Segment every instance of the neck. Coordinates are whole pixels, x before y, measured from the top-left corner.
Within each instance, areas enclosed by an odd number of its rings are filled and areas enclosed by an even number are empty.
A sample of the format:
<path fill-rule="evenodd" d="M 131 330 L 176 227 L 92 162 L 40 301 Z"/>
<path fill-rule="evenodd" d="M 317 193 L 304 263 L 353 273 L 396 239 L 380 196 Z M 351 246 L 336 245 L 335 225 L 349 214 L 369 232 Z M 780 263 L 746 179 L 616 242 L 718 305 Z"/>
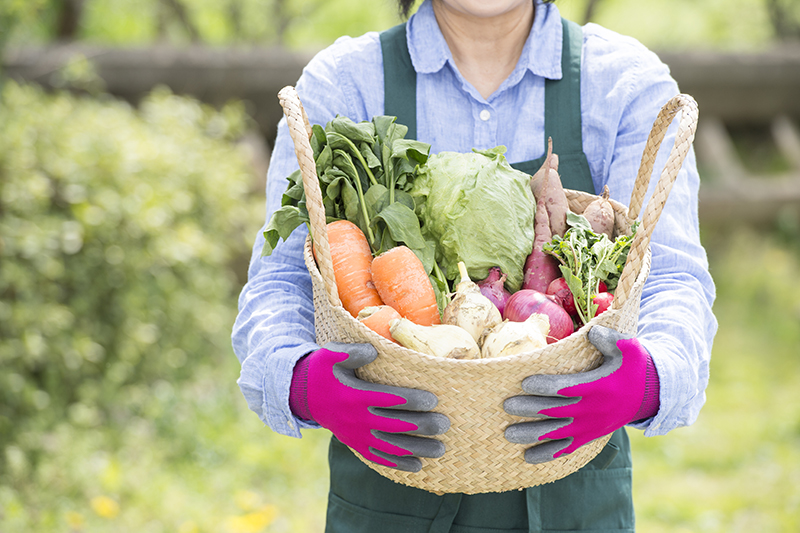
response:
<path fill-rule="evenodd" d="M 501 13 L 484 16 L 455 8 L 442 0 L 434 0 L 432 4 L 438 24 L 453 56 L 454 61 L 461 75 L 474 86 L 483 97 L 487 98 L 494 93 L 515 68 L 523 49 L 533 23 L 535 9 L 533 2 L 522 2 Z"/>

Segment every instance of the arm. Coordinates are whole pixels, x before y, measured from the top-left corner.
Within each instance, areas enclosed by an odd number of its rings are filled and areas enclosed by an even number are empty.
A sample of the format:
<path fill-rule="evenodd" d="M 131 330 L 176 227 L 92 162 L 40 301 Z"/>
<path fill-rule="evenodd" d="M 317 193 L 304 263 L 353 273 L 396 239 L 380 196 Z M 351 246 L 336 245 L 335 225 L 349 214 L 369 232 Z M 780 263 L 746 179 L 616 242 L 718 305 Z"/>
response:
<path fill-rule="evenodd" d="M 652 236 L 651 247 L 652 256 L 650 272 L 642 297 L 637 338 L 652 357 L 659 377 L 660 393 L 660 407 L 656 416 L 632 425 L 645 430 L 645 436 L 659 435 L 694 422 L 705 400 L 710 354 L 717 323 L 712 311 L 715 292 L 705 252 L 700 242 L 698 220 L 698 199 L 699 179 L 694 152 L 690 151 L 685 160 Z M 612 191 L 617 190 L 617 199 L 627 204 L 646 140 L 658 111 L 679 90 L 666 67 L 649 52 L 643 58 L 631 85 L 630 98 L 622 113 L 613 154 L 606 179 Z M 645 204 L 653 191 L 673 144 L 678 122 L 677 116 L 664 139 L 656 162 Z"/>
<path fill-rule="evenodd" d="M 281 241 L 269 257 L 260 257 L 263 244 L 263 227 L 259 232 L 253 248 L 247 282 L 239 297 L 239 312 L 232 333 L 233 348 L 242 366 L 238 383 L 251 409 L 276 432 L 299 437 L 301 428 L 317 426 L 294 416 L 289 407 L 289 389 L 295 364 L 303 356 L 319 348 L 315 342 L 314 315 L 310 276 L 301 255 L 308 229 L 301 225 L 285 242 Z M 312 60 L 306 68 L 296 87 L 311 122 L 324 124 L 338 113 L 348 114 L 332 53 L 324 51 Z M 278 207 L 287 182 L 286 177 L 298 167 L 293 144 L 284 119 L 280 123 L 267 177 L 266 221 Z"/>
<path fill-rule="evenodd" d="M 509 398 L 504 405 L 507 412 L 519 416 L 545 419 L 518 423 L 506 429 L 506 439 L 521 444 L 543 443 L 526 450 L 525 459 L 533 464 L 548 461 L 628 424 L 645 430 L 645 436 L 659 435 L 677 427 L 693 423 L 704 403 L 711 346 L 717 325 L 711 310 L 714 298 L 714 286 L 699 236 L 697 206 L 699 179 L 693 152 L 688 153 L 652 236 L 650 273 L 643 292 L 636 339 L 627 339 L 611 329 L 596 327 L 589 332 L 589 340 L 605 355 L 602 365 L 593 371 L 561 376 L 530 376 L 521 383 L 526 396 Z M 584 108 L 584 145 L 594 157 L 590 160 L 596 191 L 608 185 L 615 200 L 628 204 L 650 130 L 661 107 L 679 92 L 676 84 L 657 56 L 631 43 L 590 56 L 588 70 L 597 69 L 598 81 L 610 85 L 597 92 L 598 83 L 583 83 L 582 96 L 590 112 Z M 674 142 L 677 125 L 675 120 L 663 141 L 645 201 L 651 196 Z M 650 392 L 658 391 L 658 402 L 651 401 Z"/>

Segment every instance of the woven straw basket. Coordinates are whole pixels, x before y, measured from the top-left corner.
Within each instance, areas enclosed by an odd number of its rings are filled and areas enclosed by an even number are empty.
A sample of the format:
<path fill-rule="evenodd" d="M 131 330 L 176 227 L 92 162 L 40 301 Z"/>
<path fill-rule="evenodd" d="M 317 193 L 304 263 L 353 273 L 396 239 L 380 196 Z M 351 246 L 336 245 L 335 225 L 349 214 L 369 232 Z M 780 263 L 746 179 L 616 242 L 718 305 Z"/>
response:
<path fill-rule="evenodd" d="M 598 366 L 603 357 L 586 338 L 591 326 L 601 324 L 627 334 L 636 334 L 641 293 L 650 269 L 650 237 L 683 161 L 691 146 L 697 122 L 697 105 L 689 95 L 677 95 L 663 107 L 650 133 L 628 208 L 613 200 L 617 234 L 629 234 L 632 223 L 637 217 L 649 184 L 656 156 L 667 129 L 678 111 L 682 111 L 674 146 L 643 216 L 618 285 L 612 307 L 566 338 L 531 353 L 491 359 L 461 360 L 438 358 L 410 350 L 389 341 L 362 325 L 341 306 L 333 273 L 325 223 L 325 214 L 309 138 L 311 129 L 297 94 L 290 85 L 278 94 L 285 113 L 303 178 L 312 235 L 317 247 L 318 265 L 311 252 L 311 236 L 306 242 L 305 261 L 312 278 L 317 341 L 321 345 L 331 341 L 371 343 L 379 351 L 377 359 L 359 370 L 359 377 L 372 382 L 428 390 L 438 397 L 437 411 L 449 417 L 451 424 L 449 431 L 438 438 L 445 444 L 447 452 L 439 459 L 422 458 L 422 469 L 415 473 L 388 468 L 362 459 L 368 466 L 393 481 L 439 494 L 456 492 L 470 494 L 516 490 L 558 480 L 580 469 L 599 453 L 609 439 L 608 435 L 591 442 L 572 453 L 543 464 L 526 464 L 522 455 L 527 446 L 509 443 L 504 437 L 506 427 L 523 419 L 509 415 L 501 408 L 505 399 L 522 393 L 520 385 L 523 378 L 533 374 L 562 374 L 586 371 Z M 567 197 L 572 211 L 579 213 L 597 196 L 567 189 Z"/>

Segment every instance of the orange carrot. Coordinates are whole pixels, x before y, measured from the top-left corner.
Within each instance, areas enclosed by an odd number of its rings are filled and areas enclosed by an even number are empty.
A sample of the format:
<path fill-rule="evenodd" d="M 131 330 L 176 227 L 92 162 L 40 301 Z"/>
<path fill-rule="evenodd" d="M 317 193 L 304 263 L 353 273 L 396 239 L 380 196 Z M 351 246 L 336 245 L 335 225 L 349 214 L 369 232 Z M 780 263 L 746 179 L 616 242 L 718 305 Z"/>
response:
<path fill-rule="evenodd" d="M 384 303 L 394 308 L 405 318 L 417 324 L 426 326 L 440 323 L 440 317 L 434 290 L 421 261 L 407 246 L 398 246 L 383 253 L 373 260 L 372 273 L 375 286 Z"/>
<path fill-rule="evenodd" d="M 333 268 L 339 296 L 343 306 L 352 316 L 356 317 L 361 309 L 368 306 L 378 306 L 383 303 L 372 281 L 371 265 L 373 260 L 371 250 L 368 242 L 362 231 L 352 222 L 345 220 L 338 220 L 328 224 L 327 228 Z"/>
<path fill-rule="evenodd" d="M 394 319 L 398 319 L 402 317 L 395 309 L 388 305 L 382 305 L 375 307 L 367 307 L 361 310 L 358 316 L 358 320 L 367 327 L 386 338 L 392 341 L 396 342 L 391 335 L 389 326 L 389 322 Z"/>

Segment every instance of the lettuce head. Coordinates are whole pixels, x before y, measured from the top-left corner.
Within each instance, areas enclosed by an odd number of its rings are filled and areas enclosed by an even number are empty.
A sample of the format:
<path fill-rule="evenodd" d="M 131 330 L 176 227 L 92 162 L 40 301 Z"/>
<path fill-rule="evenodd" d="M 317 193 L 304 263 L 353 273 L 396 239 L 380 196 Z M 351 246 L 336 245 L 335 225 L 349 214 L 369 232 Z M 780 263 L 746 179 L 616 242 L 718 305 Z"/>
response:
<path fill-rule="evenodd" d="M 436 243 L 436 258 L 448 279 L 458 279 L 458 261 L 464 262 L 472 279 L 478 281 L 487 277 L 489 268 L 497 265 L 507 276 L 506 286 L 513 292 L 522 286 L 524 264 L 533 247 L 535 201 L 530 188 L 530 176 L 511 167 L 504 155 L 506 147 L 500 145 L 494 149 L 469 153 L 443 152 L 433 155 L 420 168 L 410 193 L 414 197 L 417 214 L 422 222 L 422 232 L 425 239 Z"/>

